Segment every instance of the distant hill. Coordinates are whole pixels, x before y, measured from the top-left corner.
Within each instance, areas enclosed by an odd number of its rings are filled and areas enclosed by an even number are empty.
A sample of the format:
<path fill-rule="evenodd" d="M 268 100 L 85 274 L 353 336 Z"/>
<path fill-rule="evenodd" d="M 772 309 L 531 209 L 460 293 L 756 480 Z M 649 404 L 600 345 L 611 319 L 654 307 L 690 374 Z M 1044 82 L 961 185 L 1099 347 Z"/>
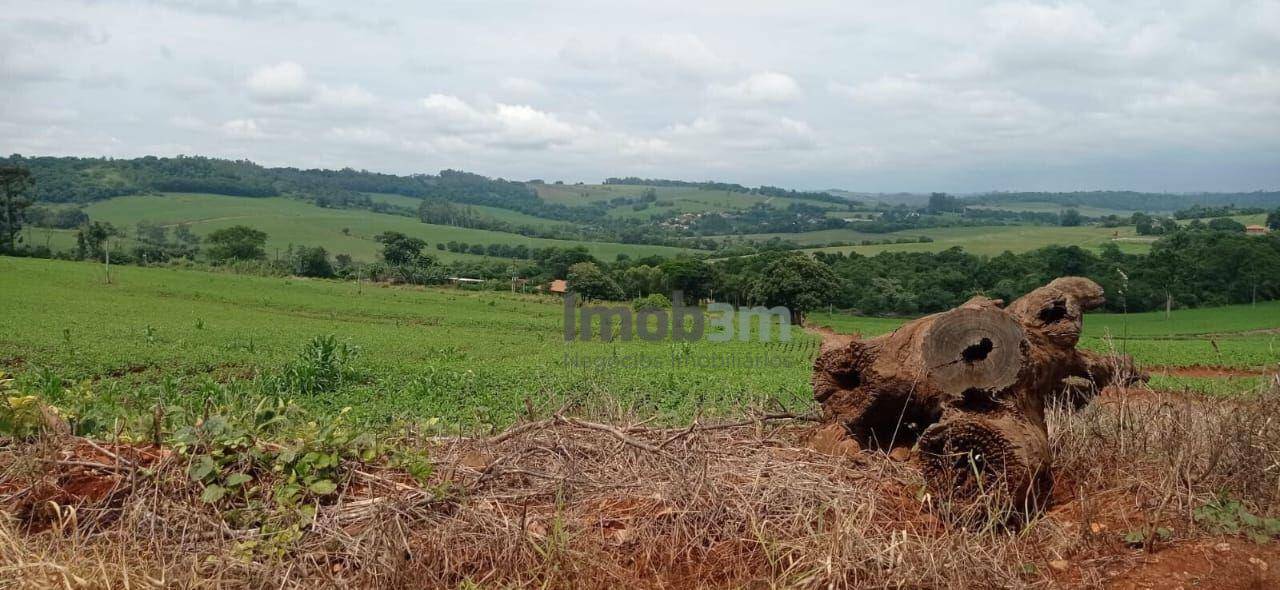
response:
<path fill-rule="evenodd" d="M 829 189 L 824 192 L 852 201 L 860 201 L 872 204 L 880 203 L 891 206 L 904 205 L 910 207 L 920 207 L 927 204 L 929 195 L 922 193 L 877 193 L 857 192 L 838 189 Z"/>
<path fill-rule="evenodd" d="M 995 192 L 965 196 L 965 204 L 990 205 L 1029 203 L 1051 203 L 1067 207 L 1086 207 L 1153 212 L 1170 212 L 1198 205 L 1233 205 L 1240 208 L 1249 207 L 1271 208 L 1280 206 L 1280 191 L 1233 192 L 1223 193 L 1153 193 L 1129 191 L 1083 191 L 1075 192 Z"/>
<path fill-rule="evenodd" d="M 617 178 L 612 177 L 605 180 L 604 185 L 629 185 L 657 187 L 697 188 L 698 189 L 764 195 L 764 196 L 827 202 L 842 205 L 846 204 L 849 199 L 823 191 L 798 191 L 765 185 L 753 189 L 739 184 L 710 181 L 697 182 L 663 179 L 644 179 L 635 177 Z"/>

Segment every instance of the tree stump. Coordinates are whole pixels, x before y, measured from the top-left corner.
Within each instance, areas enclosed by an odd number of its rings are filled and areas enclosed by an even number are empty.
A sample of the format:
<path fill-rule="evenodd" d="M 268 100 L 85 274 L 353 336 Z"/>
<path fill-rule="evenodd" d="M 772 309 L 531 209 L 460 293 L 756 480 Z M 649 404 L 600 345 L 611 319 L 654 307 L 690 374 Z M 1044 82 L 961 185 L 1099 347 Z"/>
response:
<path fill-rule="evenodd" d="M 977 296 L 955 309 L 911 321 L 890 334 L 825 348 L 815 361 L 812 383 L 815 398 L 822 406 L 827 440 L 835 434 L 865 450 L 916 446 L 920 452 L 924 474 L 934 496 L 951 504 L 978 505 L 1032 510 L 1041 505 L 1052 487 L 1051 458 L 1044 415 L 1046 404 L 1062 402 L 1080 406 L 1107 385 L 1127 385 L 1147 377 L 1136 371 L 1130 358 L 1108 356 L 1077 350 L 1084 312 L 1099 307 L 1105 301 L 1101 287 L 1089 279 L 1065 276 L 1029 293 L 1002 309 L 1000 301 Z"/>

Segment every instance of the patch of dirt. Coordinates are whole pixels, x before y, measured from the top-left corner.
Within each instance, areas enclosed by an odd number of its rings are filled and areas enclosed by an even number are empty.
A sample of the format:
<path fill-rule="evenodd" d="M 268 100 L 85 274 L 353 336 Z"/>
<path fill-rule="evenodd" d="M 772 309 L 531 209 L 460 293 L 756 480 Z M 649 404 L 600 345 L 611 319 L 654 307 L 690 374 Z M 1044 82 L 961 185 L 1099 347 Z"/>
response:
<path fill-rule="evenodd" d="M 1126 570 L 1108 572 L 1104 587 L 1119 590 L 1130 590 L 1190 588 L 1213 590 L 1257 590 L 1280 587 L 1280 547 L 1273 543 L 1261 545 L 1237 539 L 1214 539 L 1177 545 L 1141 557 Z"/>
<path fill-rule="evenodd" d="M 128 374 L 136 374 L 144 372 L 152 368 L 150 365 L 130 365 L 117 368 L 112 370 L 107 374 L 111 377 L 117 378 L 122 377 Z"/>
<path fill-rule="evenodd" d="M 1280 328 L 1261 328 L 1236 332 L 1212 333 L 1204 336 L 1208 338 L 1227 338 L 1243 336 L 1262 335 L 1276 335 L 1280 334 Z"/>
<path fill-rule="evenodd" d="M 822 337 L 822 349 L 836 348 L 847 344 L 862 337 L 860 333 L 850 334 L 845 334 L 839 333 L 829 326 L 823 326 L 805 325 L 804 329 L 809 332 Z"/>
<path fill-rule="evenodd" d="M 26 361 L 24 357 L 18 356 L 0 359 L 0 366 L 9 367 L 13 369 L 21 369 L 26 365 Z"/>
<path fill-rule="evenodd" d="M 1192 365 L 1190 366 L 1158 366 L 1144 367 L 1148 372 L 1165 376 L 1188 377 L 1213 378 L 1254 377 L 1277 373 L 1275 369 L 1269 370 L 1247 369 L 1205 365 Z"/>
<path fill-rule="evenodd" d="M 47 457 L 29 456 L 0 458 L 0 467 L 8 469 L 36 469 L 39 473 L 23 485 L 10 481 L 0 486 L 0 498 L 5 498 L 8 510 L 31 532 L 40 532 L 50 529 L 66 518 L 68 507 L 79 509 L 91 507 L 107 511 L 117 510 L 123 502 L 129 485 L 127 475 L 131 466 L 148 467 L 170 454 L 168 450 L 151 447 L 102 444 L 94 446 L 80 438 L 76 444 Z"/>

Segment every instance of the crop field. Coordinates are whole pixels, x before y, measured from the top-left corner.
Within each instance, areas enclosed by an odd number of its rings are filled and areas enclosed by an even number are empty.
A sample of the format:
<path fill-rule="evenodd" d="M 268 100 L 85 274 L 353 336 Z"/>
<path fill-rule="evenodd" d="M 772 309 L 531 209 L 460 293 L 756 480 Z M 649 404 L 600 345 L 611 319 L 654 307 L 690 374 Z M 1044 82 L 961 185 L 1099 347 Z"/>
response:
<path fill-rule="evenodd" d="M 508 209 L 479 205 L 464 204 L 460 206 L 471 210 L 481 215 L 518 226 L 522 225 L 541 228 L 549 228 L 566 224 L 566 222 L 534 216 Z M 365 193 L 375 202 L 380 202 L 416 210 L 421 203 L 421 199 L 396 194 L 378 193 Z"/>
<path fill-rule="evenodd" d="M 830 202 L 788 198 L 719 190 L 708 190 L 692 187 L 651 187 L 635 185 L 550 185 L 537 186 L 538 195 L 547 201 L 573 206 L 579 206 L 595 202 L 606 201 L 620 197 L 639 198 L 650 188 L 654 190 L 658 201 L 672 201 L 670 206 L 651 206 L 639 211 L 634 210 L 631 205 L 622 205 L 611 209 L 609 215 L 617 217 L 632 217 L 647 218 L 654 214 L 715 212 L 745 209 L 757 204 L 767 203 L 775 207 L 783 208 L 795 202 L 825 208 L 837 208 L 836 204 Z"/>
<path fill-rule="evenodd" d="M 71 380 L 94 379 L 98 394 L 119 404 L 147 403 L 148 396 L 162 395 L 177 403 L 188 402 L 211 382 L 238 382 L 251 393 L 255 377 L 275 372 L 296 359 L 308 340 L 328 335 L 359 350 L 351 368 L 359 377 L 334 391 L 294 399 L 317 412 L 333 412 L 350 405 L 354 417 L 372 423 L 386 423 L 398 418 L 439 418 L 450 424 L 507 424 L 525 410 L 526 400 L 546 412 L 567 403 L 580 407 L 617 406 L 673 420 L 736 410 L 776 398 L 790 405 L 808 404 L 810 363 L 817 346 L 816 337 L 796 330 L 791 342 L 584 342 L 564 343 L 562 332 L 563 307 L 558 298 L 436 288 L 392 288 L 351 282 L 266 278 L 163 268 L 123 267 L 112 271 L 112 284 L 106 284 L 100 265 L 0 257 L 0 368 L 30 380 L 49 375 Z M 728 362 L 773 363 L 762 368 L 733 367 Z"/>
<path fill-rule="evenodd" d="M 1090 217 L 1100 217 L 1110 215 L 1125 217 L 1132 215 L 1135 211 L 1126 209 L 1117 209 L 1089 206 L 1070 206 L 1049 202 L 1007 202 L 1003 203 L 982 205 L 966 205 L 967 207 L 977 209 L 1002 210 L 1020 212 L 1037 212 L 1058 213 L 1067 209 L 1075 209 L 1085 216 Z M 1157 211 L 1151 211 L 1148 213 L 1161 213 Z"/>
<path fill-rule="evenodd" d="M 107 285 L 99 264 L 0 258 L 0 342 L 0 369 L 33 378 L 45 373 L 72 380 L 91 379 L 130 398 L 137 385 L 162 389 L 179 398 L 210 381 L 248 383 L 289 364 L 310 339 L 329 335 L 360 350 L 353 367 L 362 377 L 329 394 L 300 400 L 318 411 L 351 406 L 359 418 L 381 424 L 399 417 L 438 417 L 452 424 L 506 424 L 523 410 L 526 397 L 543 408 L 564 404 L 615 404 L 675 420 L 700 412 L 715 413 L 776 398 L 794 406 L 808 404 L 810 362 L 817 338 L 797 331 L 792 342 L 672 343 L 562 341 L 563 307 L 556 298 L 438 288 L 391 288 L 366 283 L 257 277 L 164 268 L 119 267 Z M 1255 306 L 1174 311 L 1170 320 L 1162 313 L 1088 315 L 1084 347 L 1124 351 L 1155 372 L 1156 384 L 1219 391 L 1247 390 L 1280 360 L 1280 301 Z M 810 322 L 871 336 L 892 330 L 904 320 L 815 313 Z M 779 363 L 766 370 L 715 365 L 727 356 Z M 1211 377 L 1179 370 L 1200 365 L 1234 371 Z M 597 364 L 584 367 L 566 361 L 577 358 Z"/>
<path fill-rule="evenodd" d="M 880 240 L 926 236 L 932 238 L 933 242 L 814 248 L 809 251 L 852 252 L 869 255 L 884 251 L 935 252 L 958 246 L 973 254 L 996 255 L 1008 250 L 1015 253 L 1033 250 L 1051 245 L 1073 245 L 1096 250 L 1106 243 L 1116 243 L 1124 252 L 1141 253 L 1148 251 L 1152 238 L 1137 235 L 1133 227 L 1106 228 L 1093 226 L 1068 227 L 1024 225 L 1005 226 L 955 227 L 934 228 L 877 234 L 872 234 L 845 229 L 791 234 L 758 234 L 745 237 L 760 239 L 777 237 L 802 243 L 816 244 L 836 241 L 859 242 L 865 239 Z"/>
<path fill-rule="evenodd" d="M 1132 355 L 1137 362 L 1152 373 L 1152 386 L 1165 389 L 1187 388 L 1216 393 L 1226 393 L 1256 389 L 1260 381 L 1280 371 L 1280 301 L 1212 308 L 1175 310 L 1166 318 L 1165 312 L 1124 314 L 1092 313 L 1085 316 L 1082 347 L 1104 352 L 1111 351 Z M 810 316 L 813 324 L 829 326 L 839 332 L 874 336 L 894 330 L 908 319 L 872 318 L 836 313 L 817 313 Z"/>
<path fill-rule="evenodd" d="M 235 225 L 247 225 L 266 232 L 268 236 L 268 254 L 291 245 L 323 246 L 333 254 L 346 253 L 358 260 L 375 260 L 380 246 L 372 237 L 384 231 L 397 231 L 426 240 L 431 246 L 430 252 L 446 261 L 481 257 L 436 250 L 434 244 L 447 242 L 524 244 L 530 247 L 561 247 L 586 246 L 593 255 L 610 261 L 620 253 L 641 256 L 655 254 L 671 256 L 684 250 L 665 246 L 637 245 L 533 238 L 517 234 L 421 223 L 414 218 L 376 213 L 367 210 L 322 208 L 306 202 L 284 198 L 255 198 L 200 194 L 174 194 L 155 196 L 126 196 L 93 203 L 85 209 L 91 219 L 109 222 L 131 233 L 136 222 L 144 220 L 165 224 L 189 223 L 195 233 L 200 234 Z M 32 229 L 28 239 L 37 244 L 45 244 L 47 238 L 55 250 L 74 248 L 74 232 Z"/>

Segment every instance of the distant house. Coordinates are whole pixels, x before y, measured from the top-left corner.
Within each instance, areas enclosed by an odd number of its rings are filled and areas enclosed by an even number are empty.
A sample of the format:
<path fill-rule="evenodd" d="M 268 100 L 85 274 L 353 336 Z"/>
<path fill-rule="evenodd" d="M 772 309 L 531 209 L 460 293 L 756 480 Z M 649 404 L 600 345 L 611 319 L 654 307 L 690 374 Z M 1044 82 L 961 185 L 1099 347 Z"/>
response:
<path fill-rule="evenodd" d="M 567 280 L 552 280 L 549 286 L 549 292 L 559 294 L 565 294 L 568 290 Z"/>
<path fill-rule="evenodd" d="M 479 284 L 485 281 L 482 279 L 459 277 L 448 277 L 448 279 L 451 283 L 455 285 L 470 284 Z"/>
<path fill-rule="evenodd" d="M 1245 229 L 1245 233 L 1251 235 L 1262 235 L 1267 234 L 1270 230 L 1266 226 L 1260 225 L 1248 225 Z"/>

